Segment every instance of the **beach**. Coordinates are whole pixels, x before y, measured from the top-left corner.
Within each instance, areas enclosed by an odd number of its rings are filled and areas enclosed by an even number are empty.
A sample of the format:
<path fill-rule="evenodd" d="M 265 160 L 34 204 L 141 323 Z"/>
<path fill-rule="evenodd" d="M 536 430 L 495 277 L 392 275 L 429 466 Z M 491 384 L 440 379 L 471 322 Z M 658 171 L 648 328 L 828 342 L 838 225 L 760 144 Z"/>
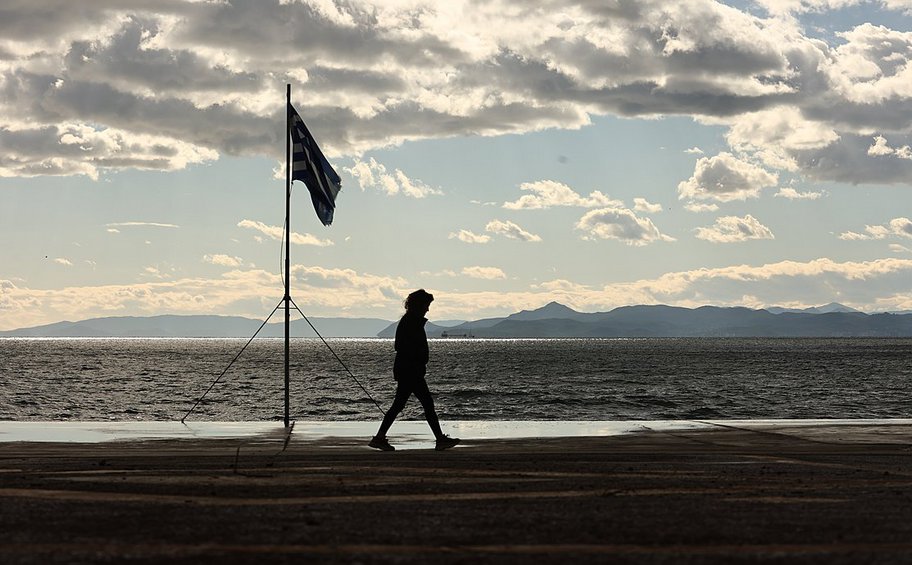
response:
<path fill-rule="evenodd" d="M 141 437 L 72 441 L 11 441 L 9 433 L 0 444 L 0 556 L 2 563 L 261 563 L 265 562 L 392 563 L 557 563 L 580 562 L 643 563 L 909 563 L 912 559 L 912 422 L 893 420 L 846 421 L 680 422 L 663 426 L 629 423 L 623 433 L 523 438 L 521 433 L 468 437 L 455 449 L 438 453 L 421 441 L 421 422 L 403 422 L 401 448 L 395 452 L 371 451 L 359 435 L 371 425 L 353 422 L 346 431 L 318 435 L 299 423 L 290 434 L 272 423 L 245 434 Z"/>

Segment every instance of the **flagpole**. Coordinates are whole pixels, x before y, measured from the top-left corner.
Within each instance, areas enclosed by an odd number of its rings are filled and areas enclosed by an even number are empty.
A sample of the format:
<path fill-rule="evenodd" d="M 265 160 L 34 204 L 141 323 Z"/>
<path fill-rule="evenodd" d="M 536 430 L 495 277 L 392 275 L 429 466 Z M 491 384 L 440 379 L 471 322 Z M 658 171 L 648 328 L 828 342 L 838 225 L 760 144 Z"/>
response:
<path fill-rule="evenodd" d="M 284 300 L 285 304 L 284 345 L 284 424 L 285 428 L 289 428 L 289 410 L 290 406 L 289 391 L 290 376 L 289 369 L 290 315 L 290 305 L 291 301 L 290 290 L 290 235 L 291 231 L 290 222 L 291 174 L 290 166 L 291 158 L 290 136 L 291 106 L 291 84 L 286 84 L 286 126 L 285 130 L 286 144 L 286 186 L 285 251 L 285 293 Z"/>

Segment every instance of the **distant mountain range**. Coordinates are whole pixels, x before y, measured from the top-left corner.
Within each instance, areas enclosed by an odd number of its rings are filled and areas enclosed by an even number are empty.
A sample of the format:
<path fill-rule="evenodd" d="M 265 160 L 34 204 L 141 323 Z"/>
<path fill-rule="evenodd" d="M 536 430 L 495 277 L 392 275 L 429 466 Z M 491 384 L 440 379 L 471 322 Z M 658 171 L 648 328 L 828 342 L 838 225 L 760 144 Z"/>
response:
<path fill-rule="evenodd" d="M 607 312 L 581 313 L 555 301 L 535 310 L 524 310 L 505 317 L 489 318 L 465 322 L 447 321 L 436 324 L 429 322 L 425 328 L 429 337 L 529 338 L 662 337 L 912 337 L 912 313 L 866 314 L 836 303 L 800 310 L 784 308 L 753 309 L 706 306 L 694 309 L 657 305 L 624 306 Z M 113 317 L 67 322 L 0 332 L 0 337 L 250 337 L 263 322 L 241 317 L 217 316 L 180 316 L 167 315 L 148 317 Z M 310 318 L 324 337 L 394 337 L 397 323 L 375 318 Z M 299 319 L 292 323 L 292 337 L 315 337 L 306 321 Z M 277 322 L 266 325 L 259 334 L 264 337 L 283 337 L 283 323 Z"/>
<path fill-rule="evenodd" d="M 503 318 L 491 318 L 468 322 L 448 328 L 441 328 L 429 323 L 426 329 L 430 337 L 466 336 L 484 338 L 507 338 L 520 337 L 537 338 L 658 337 L 912 337 L 912 314 L 866 314 L 836 303 L 803 310 L 776 308 L 756 310 L 745 308 L 727 308 L 706 306 L 694 309 L 656 305 L 620 307 L 608 312 L 582 313 L 554 301 L 538 309 L 522 311 Z M 385 337 L 394 335 L 395 323 L 378 334 Z"/>
<path fill-rule="evenodd" d="M 251 337 L 263 322 L 238 316 L 196 316 L 162 315 L 149 317 L 112 317 L 98 318 L 75 322 L 63 322 L 47 325 L 0 332 L 0 337 L 218 337 Z M 324 337 L 373 337 L 391 323 L 387 320 L 368 318 L 315 318 L 308 318 Z M 317 337 L 305 320 L 299 318 L 291 322 L 291 336 L 296 337 Z M 267 324 L 258 335 L 264 337 L 284 337 L 284 321 Z"/>

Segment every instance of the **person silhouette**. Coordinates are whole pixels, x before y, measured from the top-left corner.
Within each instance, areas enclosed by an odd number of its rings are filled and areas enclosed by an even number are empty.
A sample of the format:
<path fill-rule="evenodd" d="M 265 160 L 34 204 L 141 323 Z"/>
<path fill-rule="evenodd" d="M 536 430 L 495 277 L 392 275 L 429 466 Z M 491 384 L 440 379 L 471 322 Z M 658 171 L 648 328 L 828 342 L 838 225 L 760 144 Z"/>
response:
<path fill-rule="evenodd" d="M 401 413 L 413 393 L 423 405 L 426 419 L 436 438 L 436 450 L 444 450 L 456 446 L 461 440 L 443 434 L 435 409 L 433 399 L 425 379 L 427 363 L 429 359 L 428 341 L 424 327 L 428 320 L 424 317 L 435 297 L 422 288 L 409 294 L 404 304 L 406 311 L 398 323 L 395 336 L 395 356 L 393 372 L 397 385 L 394 401 L 384 417 L 377 433 L 369 442 L 370 447 L 386 451 L 392 451 L 396 448 L 390 444 L 386 436 L 396 417 Z"/>

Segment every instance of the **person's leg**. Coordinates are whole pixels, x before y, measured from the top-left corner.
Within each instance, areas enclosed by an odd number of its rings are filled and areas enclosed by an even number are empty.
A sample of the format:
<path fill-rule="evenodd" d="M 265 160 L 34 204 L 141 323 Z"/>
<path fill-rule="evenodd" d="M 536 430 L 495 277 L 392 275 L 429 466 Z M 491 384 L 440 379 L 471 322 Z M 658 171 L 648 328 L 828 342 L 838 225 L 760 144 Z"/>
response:
<path fill-rule="evenodd" d="M 396 394 L 393 403 L 385 415 L 376 436 L 381 438 L 384 437 L 398 415 L 404 409 L 411 394 L 411 387 L 400 381 L 397 385 Z"/>
<path fill-rule="evenodd" d="M 412 391 L 421 403 L 424 409 L 426 419 L 432 431 L 438 440 L 444 436 L 440 426 L 438 417 L 436 413 L 432 396 L 426 382 L 422 377 L 414 386 Z"/>

